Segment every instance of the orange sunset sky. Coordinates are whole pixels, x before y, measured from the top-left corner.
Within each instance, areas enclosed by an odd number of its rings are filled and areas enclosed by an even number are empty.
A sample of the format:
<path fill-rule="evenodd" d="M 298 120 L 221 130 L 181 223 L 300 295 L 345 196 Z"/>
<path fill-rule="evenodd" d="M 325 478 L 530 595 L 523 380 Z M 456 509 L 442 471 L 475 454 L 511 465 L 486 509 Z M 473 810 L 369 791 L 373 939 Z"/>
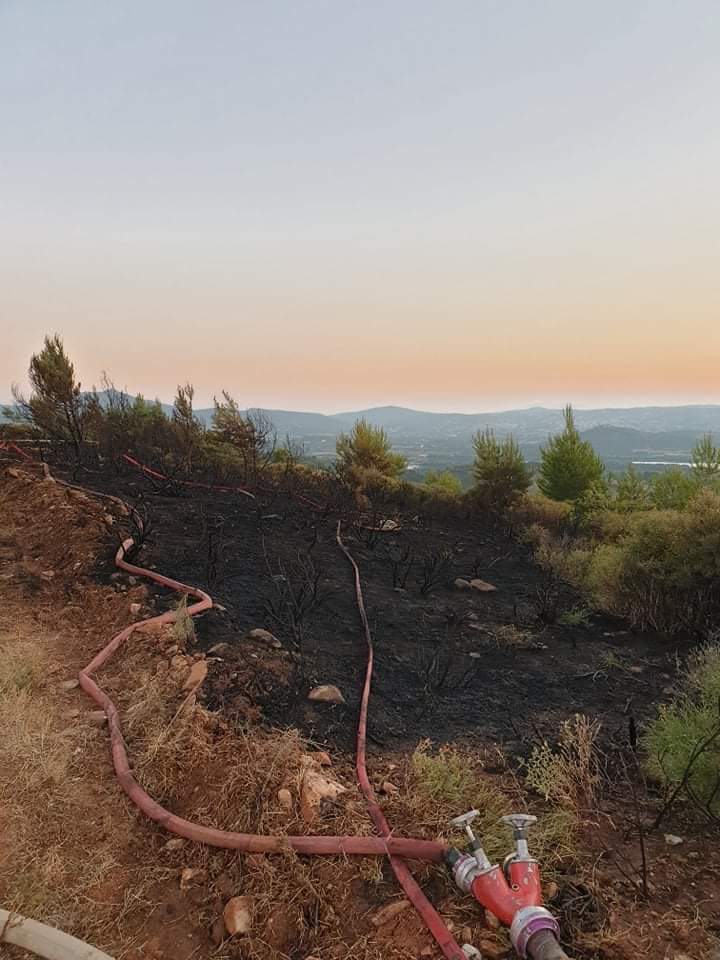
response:
<path fill-rule="evenodd" d="M 118 385 L 170 401 L 178 381 L 192 380 L 200 406 L 225 387 L 244 405 L 335 411 L 391 402 L 438 410 L 483 410 L 571 400 L 579 406 L 720 402 L 720 179 L 720 9 L 715 3 L 435 2 L 191 2 L 30 4 L 10 1 L 0 5 L 0 323 L 0 400 L 7 399 L 45 333 L 59 331 L 87 387 L 106 369 Z"/>

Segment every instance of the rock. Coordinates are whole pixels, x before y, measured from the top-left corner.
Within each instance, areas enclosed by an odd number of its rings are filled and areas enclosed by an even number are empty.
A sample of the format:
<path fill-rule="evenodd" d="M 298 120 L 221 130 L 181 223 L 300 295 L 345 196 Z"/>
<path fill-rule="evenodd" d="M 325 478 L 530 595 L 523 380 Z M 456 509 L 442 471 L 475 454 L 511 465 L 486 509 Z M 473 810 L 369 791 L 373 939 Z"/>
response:
<path fill-rule="evenodd" d="M 684 838 L 671 834 L 665 834 L 664 839 L 666 844 L 672 846 L 676 846 L 680 845 L 684 842 Z"/>
<path fill-rule="evenodd" d="M 312 823 L 319 817 L 323 800 L 336 800 L 342 793 L 346 792 L 346 788 L 335 781 L 328 779 L 314 766 L 309 766 L 304 773 L 301 789 L 300 798 L 301 813 L 304 820 L 308 824 Z"/>
<path fill-rule="evenodd" d="M 268 630 L 261 628 L 256 628 L 249 631 L 248 636 L 249 638 L 266 643 L 277 650 L 282 647 L 282 643 Z"/>
<path fill-rule="evenodd" d="M 558 884 L 554 881 L 550 881 L 545 885 L 543 890 L 544 898 L 548 901 L 552 901 L 557 897 L 559 890 Z"/>
<path fill-rule="evenodd" d="M 226 928 L 224 920 L 222 917 L 218 917 L 213 922 L 210 928 L 209 935 L 212 942 L 215 946 L 220 946 L 226 937 Z"/>
<path fill-rule="evenodd" d="M 188 666 L 188 659 L 184 656 L 179 654 L 172 657 L 170 661 L 170 666 L 173 671 L 178 672 L 186 670 Z"/>
<path fill-rule="evenodd" d="M 142 606 L 140 603 L 135 602 L 130 604 L 130 611 L 131 615 L 136 615 L 141 612 Z"/>
<path fill-rule="evenodd" d="M 166 624 L 155 620 L 151 620 L 136 627 L 137 632 L 146 635 L 160 635 L 166 630 Z"/>
<path fill-rule="evenodd" d="M 291 813 L 293 809 L 293 798 L 289 789 L 281 788 L 278 792 L 277 796 L 280 807 L 287 813 Z"/>
<path fill-rule="evenodd" d="M 490 911 L 486 909 L 485 912 L 485 918 L 486 924 L 489 929 L 495 930 L 499 929 L 501 925 L 500 921 L 497 916 Z"/>
<path fill-rule="evenodd" d="M 483 655 L 481 652 L 477 651 L 472 651 L 468 654 L 470 658 L 475 659 L 481 659 Z"/>
<path fill-rule="evenodd" d="M 20 471 L 16 468 L 9 467 L 7 470 L 7 474 L 12 477 L 16 479 L 22 479 L 22 475 Z"/>
<path fill-rule="evenodd" d="M 122 573 L 118 572 L 113 572 L 109 578 L 110 582 L 115 583 L 119 582 L 122 578 Z"/>
<path fill-rule="evenodd" d="M 226 904 L 223 911 L 224 924 L 227 931 L 231 936 L 238 935 L 243 935 L 249 933 L 252 927 L 252 919 L 253 903 L 252 898 L 245 896 L 238 896 L 230 899 Z"/>
<path fill-rule="evenodd" d="M 207 871 L 202 868 L 184 868 L 181 873 L 180 884 L 180 890 L 187 890 L 195 884 L 204 882 L 207 878 Z"/>
<path fill-rule="evenodd" d="M 410 900 L 403 899 L 392 903 L 382 908 L 371 918 L 371 922 L 375 927 L 379 927 L 394 920 L 403 912 L 410 907 Z"/>
<path fill-rule="evenodd" d="M 106 526 L 110 527 L 114 526 L 115 521 L 111 514 L 104 514 L 104 518 L 103 518 L 106 525 Z"/>
<path fill-rule="evenodd" d="M 628 668 L 631 673 L 638 675 L 644 672 L 644 667 L 637 665 L 633 665 Z"/>
<path fill-rule="evenodd" d="M 186 843 L 185 839 L 179 837 L 175 837 L 168 840 L 164 845 L 164 849 L 171 851 L 175 851 L 182 848 Z"/>
<path fill-rule="evenodd" d="M 225 654 L 230 652 L 231 648 L 230 644 L 226 642 L 221 642 L 212 646 L 208 651 L 209 654 Z"/>
<path fill-rule="evenodd" d="M 379 529 L 384 532 L 391 532 L 396 531 L 400 529 L 400 525 L 395 521 L 391 519 L 386 519 L 380 524 Z"/>
<path fill-rule="evenodd" d="M 201 660 L 193 663 L 189 673 L 183 685 L 183 691 L 189 692 L 195 690 L 203 683 L 207 676 L 208 670 L 208 666 L 206 660 Z"/>
<path fill-rule="evenodd" d="M 472 588 L 481 592 L 497 592 L 497 587 L 479 578 L 475 578 L 470 581 L 470 585 Z"/>
<path fill-rule="evenodd" d="M 384 781 L 381 787 L 381 792 L 387 795 L 396 795 L 400 793 L 399 789 L 396 785 L 389 781 Z"/>
<path fill-rule="evenodd" d="M 462 578 L 458 578 L 454 580 L 454 585 L 456 589 L 463 590 L 471 589 L 471 583 L 467 580 Z"/>
<path fill-rule="evenodd" d="M 325 702 L 339 704 L 345 703 L 345 699 L 337 686 L 326 684 L 317 686 L 309 692 L 308 699 L 315 702 Z"/>
<path fill-rule="evenodd" d="M 510 947 L 496 941 L 483 939 L 479 942 L 478 946 L 483 958 L 490 958 L 490 960 L 500 960 L 508 955 L 510 951 Z"/>
<path fill-rule="evenodd" d="M 323 751 L 315 751 L 308 754 L 307 755 L 311 760 L 321 766 L 327 767 L 332 766 L 332 760 L 327 752 Z"/>
<path fill-rule="evenodd" d="M 96 710 L 91 712 L 87 715 L 89 721 L 94 725 L 99 726 L 103 726 L 107 721 L 107 716 L 103 710 Z"/>
<path fill-rule="evenodd" d="M 75 719 L 80 716 L 80 710 L 75 708 L 62 712 L 62 718 L 70 720 Z"/>
<path fill-rule="evenodd" d="M 76 678 L 63 681 L 60 685 L 61 689 L 65 691 L 69 691 L 75 689 L 79 687 L 79 680 Z"/>
<path fill-rule="evenodd" d="M 433 957 L 434 951 L 432 947 L 426 945 L 420 952 L 420 957 L 425 958 Z"/>

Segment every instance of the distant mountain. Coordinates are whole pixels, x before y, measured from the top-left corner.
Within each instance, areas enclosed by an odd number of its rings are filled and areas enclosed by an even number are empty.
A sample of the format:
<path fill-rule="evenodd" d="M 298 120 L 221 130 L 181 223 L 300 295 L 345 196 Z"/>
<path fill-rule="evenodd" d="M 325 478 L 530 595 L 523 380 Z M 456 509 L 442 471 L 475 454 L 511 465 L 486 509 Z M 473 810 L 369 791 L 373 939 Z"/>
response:
<path fill-rule="evenodd" d="M 328 415 L 320 413 L 271 409 L 263 410 L 274 424 L 279 440 L 288 437 L 303 444 L 308 454 L 325 458 L 333 457 L 336 437 L 361 417 L 386 430 L 396 448 L 404 452 L 414 467 L 466 464 L 472 459 L 471 439 L 474 433 L 491 427 L 500 436 L 515 435 L 527 459 L 537 459 L 540 448 L 549 435 L 563 429 L 562 410 L 542 407 L 472 414 L 427 412 L 398 406 L 383 406 Z M 720 436 L 720 405 L 686 405 L 688 406 L 575 409 L 577 426 L 603 458 L 609 461 L 687 459 L 696 440 L 706 432 Z M 210 424 L 214 408 L 201 408 L 195 413 L 204 424 Z M 164 411 L 171 414 L 172 405 L 162 404 Z"/>

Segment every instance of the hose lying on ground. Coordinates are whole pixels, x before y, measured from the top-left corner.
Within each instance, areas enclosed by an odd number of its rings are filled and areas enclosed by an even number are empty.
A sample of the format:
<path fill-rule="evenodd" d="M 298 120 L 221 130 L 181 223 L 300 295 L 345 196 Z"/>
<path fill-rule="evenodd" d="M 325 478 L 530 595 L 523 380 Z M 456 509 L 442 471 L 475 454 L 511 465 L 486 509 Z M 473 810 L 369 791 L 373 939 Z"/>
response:
<path fill-rule="evenodd" d="M 122 732 L 118 710 L 109 696 L 99 686 L 92 677 L 140 626 L 171 623 L 178 619 L 175 610 L 163 614 L 130 624 L 116 635 L 79 674 L 80 687 L 105 711 L 108 721 L 112 759 L 116 774 L 121 786 L 133 803 L 147 816 L 168 830 L 187 839 L 217 847 L 237 850 L 247 853 L 272 853 L 291 849 L 300 854 L 394 855 L 421 860 L 442 861 L 447 846 L 438 842 L 390 837 L 284 836 L 277 837 L 238 833 L 204 826 L 177 816 L 152 799 L 133 776 Z M 187 614 L 192 617 L 210 609 L 213 604 L 209 594 L 151 570 L 129 563 L 124 556 L 136 542 L 130 537 L 118 549 L 115 559 L 117 567 L 133 575 L 149 578 L 159 585 L 196 598 L 199 602 L 188 605 Z"/>
<path fill-rule="evenodd" d="M 0 908 L 0 944 L 7 943 L 32 952 L 48 960 L 114 960 L 109 955 L 86 943 L 72 936 L 47 925 Z"/>

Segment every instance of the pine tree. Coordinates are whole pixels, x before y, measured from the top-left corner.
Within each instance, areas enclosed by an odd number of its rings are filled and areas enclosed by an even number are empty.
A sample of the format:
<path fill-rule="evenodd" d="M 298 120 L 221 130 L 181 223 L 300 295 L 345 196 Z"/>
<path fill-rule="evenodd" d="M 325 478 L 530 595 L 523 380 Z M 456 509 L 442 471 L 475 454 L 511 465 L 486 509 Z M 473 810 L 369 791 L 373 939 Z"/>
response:
<path fill-rule="evenodd" d="M 720 472 L 720 449 L 713 444 L 712 434 L 705 434 L 702 439 L 696 442 L 692 452 L 692 463 L 694 474 L 699 478 L 703 480 L 714 479 Z"/>
<path fill-rule="evenodd" d="M 473 440 L 475 456 L 473 471 L 475 483 L 473 488 L 476 495 L 487 508 L 503 512 L 529 488 L 531 481 L 531 473 L 515 440 L 511 435 L 499 441 L 492 430 L 488 428 L 483 432 L 476 434 Z"/>
<path fill-rule="evenodd" d="M 538 486 L 541 492 L 552 499 L 560 501 L 574 501 L 581 497 L 592 483 L 601 479 L 604 474 L 604 465 L 590 443 L 582 440 L 575 424 L 572 408 L 569 404 L 564 410 L 565 428 L 563 432 L 549 438 L 547 446 L 541 449 L 541 462 Z"/>
<path fill-rule="evenodd" d="M 44 337 L 44 345 L 40 352 L 31 357 L 28 376 L 32 389 L 30 397 L 27 401 L 17 386 L 12 388 L 18 414 L 32 422 L 45 437 L 70 443 L 74 449 L 76 460 L 80 461 L 84 439 L 85 428 L 93 403 L 91 395 L 83 395 L 80 382 L 76 381 L 74 367 L 66 352 L 61 338 L 57 334 Z"/>
<path fill-rule="evenodd" d="M 389 439 L 384 429 L 372 425 L 364 419 L 358 419 L 349 434 L 341 433 L 336 442 L 337 464 L 338 473 L 342 476 L 360 480 L 362 473 L 371 473 L 390 478 L 397 478 L 405 469 L 408 463 L 404 456 L 393 452 Z"/>

